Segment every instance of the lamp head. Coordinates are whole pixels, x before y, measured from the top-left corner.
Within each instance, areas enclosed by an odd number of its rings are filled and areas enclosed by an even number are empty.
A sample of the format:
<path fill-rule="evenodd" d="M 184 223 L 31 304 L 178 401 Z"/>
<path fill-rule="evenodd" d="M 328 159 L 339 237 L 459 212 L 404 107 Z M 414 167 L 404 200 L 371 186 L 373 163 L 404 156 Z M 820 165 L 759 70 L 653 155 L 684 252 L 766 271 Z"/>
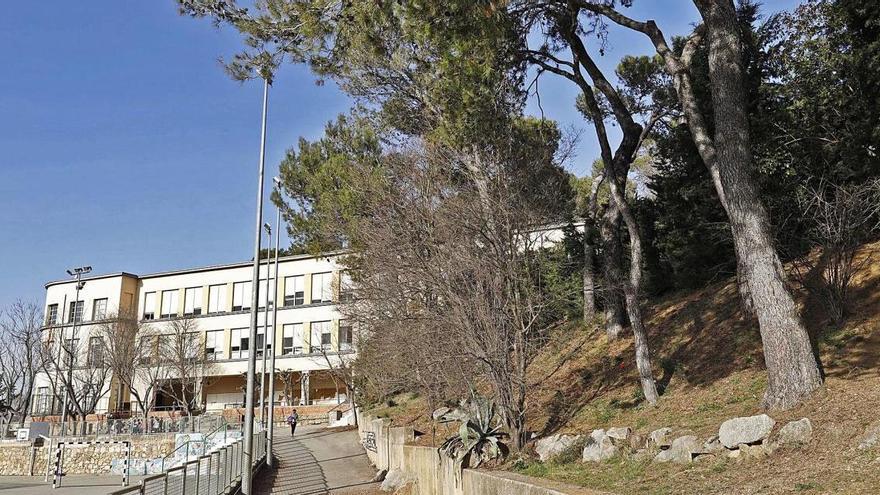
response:
<path fill-rule="evenodd" d="M 66 270 L 69 275 L 72 276 L 81 275 L 89 273 L 93 270 L 91 266 L 83 266 L 85 267 L 80 267 Z"/>

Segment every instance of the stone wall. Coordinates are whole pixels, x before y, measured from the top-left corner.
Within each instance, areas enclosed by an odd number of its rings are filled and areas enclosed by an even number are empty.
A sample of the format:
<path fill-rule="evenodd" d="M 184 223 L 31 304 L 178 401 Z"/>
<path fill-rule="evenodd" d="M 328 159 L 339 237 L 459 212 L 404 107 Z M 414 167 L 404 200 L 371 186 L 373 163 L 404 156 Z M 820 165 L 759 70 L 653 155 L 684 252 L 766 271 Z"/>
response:
<path fill-rule="evenodd" d="M 109 474 L 114 461 L 120 461 L 126 457 L 125 445 L 121 444 L 101 444 L 97 445 L 72 446 L 64 445 L 64 472 L 68 474 Z M 0 445 L 0 475 L 30 475 L 32 468 L 35 475 L 42 475 L 45 469 L 47 456 L 50 456 L 50 470 L 54 468 L 56 448 L 53 443 L 51 454 L 48 450 L 48 446 L 34 448 L 28 445 Z M 174 435 L 156 435 L 154 436 L 135 437 L 132 441 L 131 458 L 133 463 L 139 459 L 151 459 L 164 456 L 174 450 Z"/>
<path fill-rule="evenodd" d="M 413 495 L 467 495 L 471 494 L 490 495 L 566 495 L 572 492 L 563 489 L 551 488 L 541 481 L 509 473 L 467 469 L 462 470 L 457 467 L 454 460 L 438 454 L 436 448 L 406 444 L 415 438 L 411 427 L 392 427 L 389 420 L 359 415 L 359 433 L 367 451 L 368 458 L 378 469 L 401 472 L 404 477 L 413 481 Z"/>
<path fill-rule="evenodd" d="M 30 446 L 4 445 L 0 447 L 0 475 L 30 475 L 29 469 L 31 462 L 32 449 Z M 36 448 L 37 459 L 42 459 L 45 464 L 45 448 Z"/>

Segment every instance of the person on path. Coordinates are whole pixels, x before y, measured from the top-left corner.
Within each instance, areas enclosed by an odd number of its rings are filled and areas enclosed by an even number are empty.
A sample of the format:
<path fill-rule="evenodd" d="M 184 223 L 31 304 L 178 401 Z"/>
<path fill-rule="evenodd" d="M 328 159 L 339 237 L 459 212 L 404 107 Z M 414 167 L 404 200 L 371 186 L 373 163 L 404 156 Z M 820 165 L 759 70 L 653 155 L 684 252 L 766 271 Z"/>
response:
<path fill-rule="evenodd" d="M 290 425 L 291 431 L 291 437 L 293 437 L 295 432 L 299 416 L 296 410 L 297 409 L 293 409 L 289 416 L 288 416 L 286 421 Z"/>

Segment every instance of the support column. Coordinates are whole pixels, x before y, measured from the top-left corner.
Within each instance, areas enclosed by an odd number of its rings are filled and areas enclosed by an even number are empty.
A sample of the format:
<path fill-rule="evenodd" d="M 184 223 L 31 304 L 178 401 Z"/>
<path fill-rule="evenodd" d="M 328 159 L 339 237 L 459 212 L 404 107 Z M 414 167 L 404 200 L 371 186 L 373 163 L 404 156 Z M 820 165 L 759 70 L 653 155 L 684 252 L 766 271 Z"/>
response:
<path fill-rule="evenodd" d="M 301 392 L 300 405 L 308 405 L 310 398 L 310 371 L 303 371 L 301 374 Z"/>

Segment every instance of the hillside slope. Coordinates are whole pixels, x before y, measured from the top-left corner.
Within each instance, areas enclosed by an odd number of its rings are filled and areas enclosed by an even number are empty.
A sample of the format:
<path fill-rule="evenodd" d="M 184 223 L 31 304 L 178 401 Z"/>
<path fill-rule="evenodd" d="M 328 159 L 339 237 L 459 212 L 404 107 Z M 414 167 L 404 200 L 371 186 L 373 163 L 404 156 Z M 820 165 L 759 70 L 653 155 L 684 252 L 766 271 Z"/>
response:
<path fill-rule="evenodd" d="M 600 329 L 571 325 L 560 328 L 538 358 L 532 370 L 533 391 L 529 398 L 529 428 L 540 436 L 556 433 L 588 433 L 595 428 L 626 425 L 644 434 L 661 426 L 707 438 L 717 433 L 720 423 L 733 417 L 757 414 L 766 382 L 757 323 L 741 310 L 734 280 L 728 280 L 692 293 L 672 295 L 646 309 L 655 374 L 663 393 L 656 407 L 645 406 L 640 396 L 631 337 L 609 342 Z M 852 314 L 841 328 L 831 327 L 820 304 L 801 291 L 796 295 L 816 345 L 827 377 L 825 391 L 791 411 L 769 413 L 777 420 L 777 429 L 790 420 L 808 416 L 814 424 L 813 441 L 805 448 L 781 450 L 766 459 L 739 462 L 723 458 L 684 466 L 618 459 L 600 463 L 583 464 L 577 459 L 546 463 L 529 460 L 515 463 L 515 469 L 524 473 L 620 493 L 880 493 L 880 453 L 856 449 L 866 427 L 880 420 L 880 262 L 867 261 L 853 283 Z M 423 408 L 416 399 L 379 412 L 426 431 L 432 430 Z M 880 242 L 864 246 L 860 254 L 863 260 L 871 253 L 880 254 Z"/>

